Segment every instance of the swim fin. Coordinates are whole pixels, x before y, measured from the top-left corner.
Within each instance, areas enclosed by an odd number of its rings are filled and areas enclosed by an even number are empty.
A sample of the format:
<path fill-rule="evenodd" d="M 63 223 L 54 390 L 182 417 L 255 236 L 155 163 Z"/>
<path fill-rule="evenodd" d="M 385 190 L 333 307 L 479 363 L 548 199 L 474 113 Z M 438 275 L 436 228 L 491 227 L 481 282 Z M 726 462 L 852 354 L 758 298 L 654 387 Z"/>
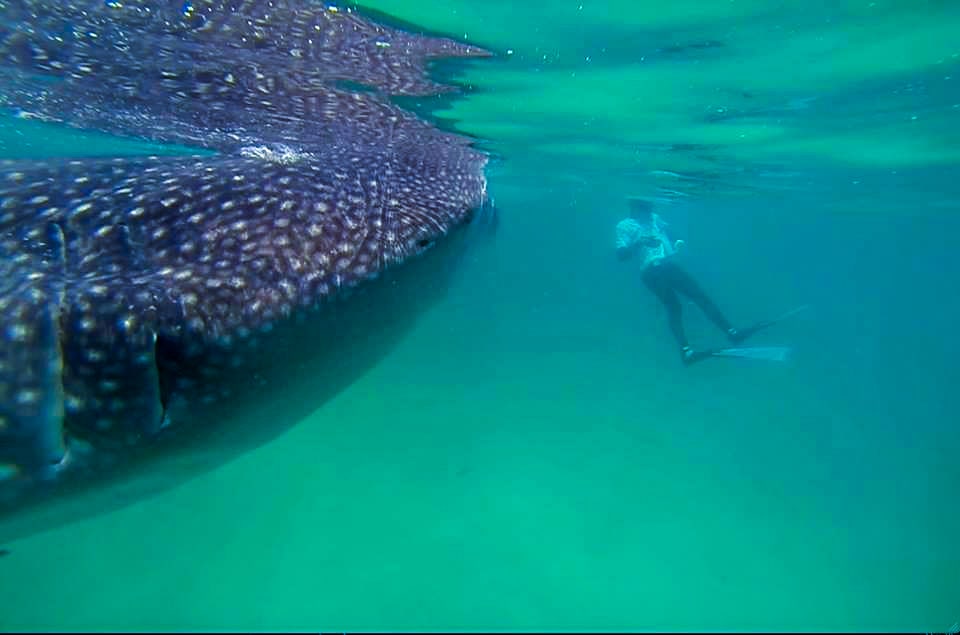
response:
<path fill-rule="evenodd" d="M 792 350 L 790 347 L 746 347 L 744 348 L 730 348 L 713 350 L 708 352 L 711 357 L 721 357 L 750 359 L 781 362 L 787 361 Z"/>
<path fill-rule="evenodd" d="M 758 332 L 794 316 L 808 309 L 810 305 L 803 305 L 772 319 L 761 321 L 745 328 L 741 329 L 737 329 L 735 335 L 730 337 L 735 343 L 739 343 L 754 335 Z"/>
<path fill-rule="evenodd" d="M 717 357 L 726 358 L 735 358 L 782 362 L 787 361 L 792 351 L 790 347 L 732 347 L 696 351 L 692 350 L 685 350 L 683 360 L 687 366 L 705 359 Z M 804 305 L 786 312 L 775 318 L 759 322 L 743 329 L 738 329 L 729 336 L 734 343 L 740 343 L 758 332 L 807 310 L 810 305 Z"/>

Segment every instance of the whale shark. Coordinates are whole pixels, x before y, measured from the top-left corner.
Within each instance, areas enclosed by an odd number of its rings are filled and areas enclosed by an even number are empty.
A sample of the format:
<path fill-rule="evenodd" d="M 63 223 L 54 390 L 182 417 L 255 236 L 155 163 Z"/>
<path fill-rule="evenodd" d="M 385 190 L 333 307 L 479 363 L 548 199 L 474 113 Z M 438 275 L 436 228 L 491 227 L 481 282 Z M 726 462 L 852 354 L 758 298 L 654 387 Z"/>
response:
<path fill-rule="evenodd" d="M 0 517 L 50 497 L 73 496 L 98 480 L 131 478 L 151 462 L 158 470 L 177 448 L 203 437 L 216 443 L 242 407 L 269 413 L 281 390 L 295 390 L 305 412 L 321 401 L 317 384 L 344 380 L 343 356 L 359 358 L 370 340 L 408 324 L 418 297 L 430 294 L 469 243 L 466 230 L 496 216 L 484 174 L 489 158 L 468 136 L 443 130 L 397 104 L 393 97 L 447 94 L 461 87 L 430 78 L 433 60 L 490 57 L 490 51 L 448 38 L 409 33 L 336 6 L 305 0 L 94 1 L 0 0 L 0 105 L 22 119 L 193 148 L 188 155 L 71 157 L 0 161 Z M 264 413 L 259 424 L 273 434 L 284 426 Z"/>

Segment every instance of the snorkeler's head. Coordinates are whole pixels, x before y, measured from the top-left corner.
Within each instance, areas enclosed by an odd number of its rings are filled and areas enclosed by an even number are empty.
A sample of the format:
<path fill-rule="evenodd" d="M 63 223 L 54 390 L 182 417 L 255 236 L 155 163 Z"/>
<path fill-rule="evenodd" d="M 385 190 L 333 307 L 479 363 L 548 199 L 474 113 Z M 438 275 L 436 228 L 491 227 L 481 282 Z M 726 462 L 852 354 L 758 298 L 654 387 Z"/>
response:
<path fill-rule="evenodd" d="M 653 203 L 648 199 L 637 197 L 628 197 L 627 200 L 631 217 L 640 219 L 649 217 L 654 212 Z"/>

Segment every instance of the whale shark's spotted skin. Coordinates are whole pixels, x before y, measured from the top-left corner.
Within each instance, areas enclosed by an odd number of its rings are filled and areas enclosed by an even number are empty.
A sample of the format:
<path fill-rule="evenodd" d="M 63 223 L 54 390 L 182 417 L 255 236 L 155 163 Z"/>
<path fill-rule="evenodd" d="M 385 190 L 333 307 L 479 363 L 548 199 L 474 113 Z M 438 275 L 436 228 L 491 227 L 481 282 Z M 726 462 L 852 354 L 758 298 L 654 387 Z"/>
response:
<path fill-rule="evenodd" d="M 429 80 L 423 67 L 434 56 L 484 56 L 487 52 L 449 40 L 416 36 L 380 26 L 346 11 L 305 0 L 191 0 L 185 1 L 0 0 L 0 100 L 21 114 L 83 128 L 198 146 L 215 152 L 203 156 L 0 161 L 0 503 L 39 482 L 56 482 L 126 448 L 149 444 L 172 425 L 164 413 L 172 399 L 216 400 L 229 396 L 229 383 L 215 380 L 226 369 L 241 367 L 256 341 L 299 311 L 321 310 L 323 303 L 424 251 L 486 203 L 485 156 L 471 148 L 467 139 L 440 131 L 389 102 L 388 94 L 418 95 L 450 90 Z M 367 85 L 372 91 L 350 92 L 340 82 Z"/>

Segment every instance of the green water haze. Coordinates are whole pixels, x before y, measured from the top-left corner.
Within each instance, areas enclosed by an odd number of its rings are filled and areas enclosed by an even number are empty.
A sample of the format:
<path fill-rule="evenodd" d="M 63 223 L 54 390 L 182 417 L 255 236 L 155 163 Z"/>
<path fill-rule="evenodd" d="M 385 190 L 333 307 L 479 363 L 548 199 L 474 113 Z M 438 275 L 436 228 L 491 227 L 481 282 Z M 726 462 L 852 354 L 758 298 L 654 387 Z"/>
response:
<path fill-rule="evenodd" d="M 488 47 L 494 58 L 438 67 L 466 89 L 456 100 L 410 102 L 444 126 L 475 137 L 493 156 L 489 187 L 501 212 L 497 238 L 472 247 L 444 296 L 425 310 L 383 354 L 305 417 L 293 404 L 274 404 L 247 423 L 296 420 L 281 436 L 211 467 L 184 471 L 150 496 L 117 497 L 98 514 L 1 544 L 11 552 L 0 560 L 0 630 L 287 630 L 744 630 L 943 631 L 960 619 L 960 402 L 957 398 L 960 306 L 960 3 L 947 1 L 573 0 L 514 2 L 379 0 L 348 5 L 373 16 Z M 722 359 L 688 368 L 681 364 L 658 304 L 641 285 L 636 266 L 616 262 L 613 229 L 630 194 L 656 198 L 675 235 L 688 243 L 683 261 L 738 325 L 809 303 L 811 310 L 756 337 L 757 345 L 794 347 L 786 365 Z M 159 147 L 9 118 L 0 119 L 0 158 L 158 152 Z M 709 346 L 721 338 L 692 306 L 686 309 L 691 340 Z"/>

